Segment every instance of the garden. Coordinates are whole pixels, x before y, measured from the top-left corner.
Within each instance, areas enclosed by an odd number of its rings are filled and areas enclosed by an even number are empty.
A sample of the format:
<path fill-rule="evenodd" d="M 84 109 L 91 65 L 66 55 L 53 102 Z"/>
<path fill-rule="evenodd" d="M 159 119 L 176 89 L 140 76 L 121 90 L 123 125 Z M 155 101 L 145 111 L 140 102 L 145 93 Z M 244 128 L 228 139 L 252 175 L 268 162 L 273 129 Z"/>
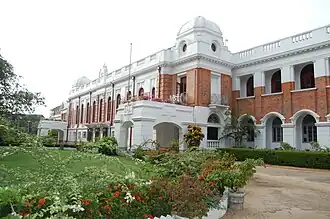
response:
<path fill-rule="evenodd" d="M 0 218 L 138 218 L 150 218 L 179 216 L 186 218 L 201 218 L 208 215 L 210 209 L 227 209 L 227 194 L 245 199 L 241 190 L 255 173 L 255 166 L 263 162 L 259 160 L 248 159 L 242 162 L 236 162 L 234 156 L 222 152 L 216 153 L 209 151 L 190 150 L 186 152 L 179 152 L 178 147 L 149 149 L 142 146 L 137 148 L 135 152 L 130 154 L 119 150 L 116 139 L 112 137 L 105 137 L 96 142 L 84 143 L 77 145 L 77 150 L 54 150 L 43 146 L 43 140 L 32 136 L 26 137 L 19 146 L 4 147 L 0 149 Z M 233 208 L 237 205 L 242 206 L 242 202 L 230 202 Z"/>

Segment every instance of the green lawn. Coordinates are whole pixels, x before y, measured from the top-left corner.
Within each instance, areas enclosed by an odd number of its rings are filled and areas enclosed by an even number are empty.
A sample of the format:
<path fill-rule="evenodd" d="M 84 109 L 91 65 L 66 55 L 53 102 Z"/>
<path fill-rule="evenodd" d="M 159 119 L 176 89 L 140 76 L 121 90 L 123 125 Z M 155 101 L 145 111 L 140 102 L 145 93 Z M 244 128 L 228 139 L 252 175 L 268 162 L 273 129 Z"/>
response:
<path fill-rule="evenodd" d="M 71 158 L 69 163 L 65 163 L 65 170 L 74 173 L 78 173 L 82 171 L 87 167 L 100 167 L 106 168 L 106 170 L 112 173 L 120 175 L 126 175 L 127 173 L 134 172 L 139 177 L 149 177 L 141 168 L 141 165 L 137 163 L 133 160 L 125 157 L 114 156 L 101 156 L 80 152 L 73 150 L 44 149 L 43 151 L 33 151 L 33 156 L 28 152 L 19 151 L 14 154 L 0 158 L 0 185 L 6 181 L 6 184 L 15 182 L 23 184 L 22 179 L 16 179 L 10 176 L 11 174 L 3 170 L 9 170 L 22 173 L 33 173 L 41 170 L 43 165 L 40 160 L 44 161 L 48 164 L 57 163 L 57 161 L 65 161 Z M 0 148 L 0 154 L 4 154 L 9 149 Z"/>

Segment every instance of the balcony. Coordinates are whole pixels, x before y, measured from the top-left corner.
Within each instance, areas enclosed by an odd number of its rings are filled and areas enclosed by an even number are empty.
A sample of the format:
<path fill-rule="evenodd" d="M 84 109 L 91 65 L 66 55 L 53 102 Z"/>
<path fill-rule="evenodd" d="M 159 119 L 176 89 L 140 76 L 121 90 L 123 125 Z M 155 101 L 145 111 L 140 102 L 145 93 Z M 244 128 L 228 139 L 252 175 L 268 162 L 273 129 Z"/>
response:
<path fill-rule="evenodd" d="M 153 98 L 151 95 L 148 94 L 143 96 L 134 96 L 129 99 L 129 101 L 133 102 L 142 100 L 146 100 L 150 101 L 159 102 L 171 103 L 179 105 L 187 105 L 187 98 L 188 98 L 186 93 L 182 93 L 180 94 L 172 95 L 168 98 L 170 99 Z M 122 99 L 121 103 L 123 103 L 123 104 L 128 102 L 128 99 Z"/>

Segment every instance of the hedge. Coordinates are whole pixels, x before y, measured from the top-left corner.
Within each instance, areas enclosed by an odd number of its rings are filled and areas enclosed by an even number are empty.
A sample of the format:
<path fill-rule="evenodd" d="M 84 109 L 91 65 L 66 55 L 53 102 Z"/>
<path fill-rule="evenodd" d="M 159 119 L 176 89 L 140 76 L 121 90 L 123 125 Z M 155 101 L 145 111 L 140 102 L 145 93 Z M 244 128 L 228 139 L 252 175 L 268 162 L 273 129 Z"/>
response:
<path fill-rule="evenodd" d="M 232 154 L 236 157 L 238 161 L 242 161 L 248 158 L 254 158 L 252 159 L 262 158 L 266 164 L 286 166 L 303 167 L 307 168 L 330 169 L 330 153 L 321 152 L 305 151 L 287 151 L 281 150 L 259 149 L 235 148 L 226 148 L 217 150 L 221 151 L 225 151 Z"/>

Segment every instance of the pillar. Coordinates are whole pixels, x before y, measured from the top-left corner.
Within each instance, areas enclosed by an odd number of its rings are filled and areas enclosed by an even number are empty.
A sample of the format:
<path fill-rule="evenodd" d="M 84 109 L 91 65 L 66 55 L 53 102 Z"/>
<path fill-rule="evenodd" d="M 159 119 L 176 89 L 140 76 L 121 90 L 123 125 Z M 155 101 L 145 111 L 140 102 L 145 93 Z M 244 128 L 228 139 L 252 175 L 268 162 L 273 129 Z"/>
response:
<path fill-rule="evenodd" d="M 285 66 L 281 68 L 281 78 L 283 97 L 283 114 L 286 120 L 285 122 L 289 122 L 290 124 L 289 118 L 291 118 L 293 114 L 292 111 L 292 98 L 291 91 L 294 90 L 295 83 L 294 80 L 294 67 L 292 66 Z"/>
<path fill-rule="evenodd" d="M 327 94 L 327 90 L 326 86 L 330 85 L 329 84 L 329 58 L 321 58 L 314 61 L 314 67 L 315 85 L 317 89 L 316 92 L 316 108 L 317 112 L 320 116 L 320 121 L 326 121 L 326 116 L 328 112 Z"/>
<path fill-rule="evenodd" d="M 95 142 L 95 128 L 92 128 L 92 141 Z"/>
<path fill-rule="evenodd" d="M 315 123 L 315 125 L 317 128 L 317 140 L 320 145 L 320 146 L 327 147 L 329 148 L 330 138 L 329 139 L 330 127 L 330 122 L 317 122 L 319 123 Z"/>
<path fill-rule="evenodd" d="M 267 144 L 266 139 L 267 138 L 266 133 L 266 129 L 265 125 L 256 125 L 256 129 L 258 132 L 257 136 L 255 138 L 255 146 L 259 149 L 261 149 L 266 148 Z"/>
<path fill-rule="evenodd" d="M 254 78 L 254 89 L 255 103 L 255 107 L 254 111 L 255 115 L 254 115 L 257 121 L 255 122 L 260 123 L 260 119 L 263 117 L 262 113 L 262 96 L 260 95 L 264 94 L 264 72 L 256 72 L 254 75 L 253 80 Z"/>
<path fill-rule="evenodd" d="M 132 145 L 140 145 L 143 143 L 147 140 L 152 140 L 153 138 L 153 131 L 154 121 L 143 121 L 139 120 L 141 121 L 134 121 L 134 124 L 132 138 L 133 140 Z M 150 146 L 152 145 L 147 145 Z"/>
<path fill-rule="evenodd" d="M 283 133 L 283 142 L 285 142 L 289 144 L 293 147 L 296 147 L 296 142 L 295 125 L 292 123 L 284 123 L 283 125 L 282 123 Z"/>

